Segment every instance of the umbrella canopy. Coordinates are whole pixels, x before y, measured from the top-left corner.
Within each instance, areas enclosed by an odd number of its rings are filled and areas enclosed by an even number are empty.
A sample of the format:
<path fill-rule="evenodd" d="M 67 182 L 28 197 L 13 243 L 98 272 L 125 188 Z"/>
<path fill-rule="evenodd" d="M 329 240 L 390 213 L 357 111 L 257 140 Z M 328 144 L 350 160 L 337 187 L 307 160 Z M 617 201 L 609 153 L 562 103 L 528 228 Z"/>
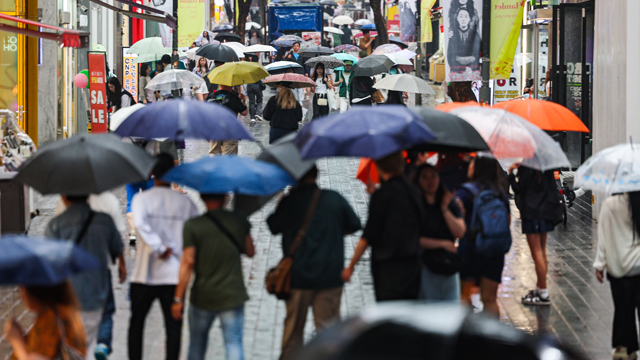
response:
<path fill-rule="evenodd" d="M 378 46 L 372 54 L 373 55 L 377 55 L 389 53 L 394 53 L 398 52 L 402 50 L 398 45 L 392 44 L 386 44 Z"/>
<path fill-rule="evenodd" d="M 308 46 L 302 50 L 301 51 L 302 55 L 305 56 L 312 56 L 329 55 L 335 53 L 331 48 L 326 47 L 322 46 L 318 46 L 312 45 L 313 46 Z"/>
<path fill-rule="evenodd" d="M 396 56 L 400 56 L 405 58 L 408 59 L 413 59 L 417 54 L 413 51 L 406 49 L 401 50 L 401 51 L 394 53 Z"/>
<path fill-rule="evenodd" d="M 376 30 L 376 28 L 375 24 L 371 23 L 370 24 L 366 24 L 361 26 L 360 29 L 363 30 Z"/>
<path fill-rule="evenodd" d="M 262 65 L 256 62 L 249 62 L 242 61 L 238 62 L 226 63 L 224 65 L 217 67 L 207 75 L 211 83 L 220 85 L 233 86 L 255 83 L 269 76 L 269 74 Z"/>
<path fill-rule="evenodd" d="M 345 112 L 331 115 L 315 120 L 301 130 L 295 140 L 296 144 L 301 149 L 302 159 L 309 159 L 336 156 L 347 156 L 366 157 L 378 159 L 397 151 L 408 148 L 435 139 L 434 134 L 423 122 L 421 117 L 404 106 L 396 105 L 387 105 L 378 107 L 356 106 Z"/>
<path fill-rule="evenodd" d="M 267 196 L 273 194 L 287 186 L 295 184 L 295 180 L 285 171 L 276 165 L 246 157 L 222 155 L 213 157 L 204 157 L 194 162 L 186 163 L 173 169 L 163 176 L 163 180 L 185 185 L 205 194 L 223 194 L 231 192 L 239 194 L 258 196 Z"/>
<path fill-rule="evenodd" d="M 135 58 L 133 62 L 136 63 L 156 62 L 161 60 L 161 59 L 164 54 L 142 54 L 144 55 L 139 55 Z M 185 52 L 178 50 L 178 54 L 179 58 L 187 58 L 188 54 Z M 169 55 L 172 53 L 171 49 L 165 49 L 168 50 L 165 54 Z"/>
<path fill-rule="evenodd" d="M 272 75 L 263 80 L 263 83 L 270 86 L 275 87 L 279 86 L 280 83 L 288 83 L 288 87 L 293 88 L 298 88 L 315 87 L 316 83 L 310 78 L 306 76 L 301 74 L 289 73 L 282 74 Z"/>
<path fill-rule="evenodd" d="M 195 53 L 195 55 L 204 57 L 210 60 L 222 62 L 230 62 L 239 61 L 240 58 L 232 47 L 226 46 L 222 44 L 208 44 L 199 48 Z"/>
<path fill-rule="evenodd" d="M 370 31 L 369 33 L 370 37 L 374 37 L 378 36 L 378 35 L 377 31 Z M 354 34 L 354 38 L 360 38 L 364 36 L 363 32 L 359 32 L 356 34 Z"/>
<path fill-rule="evenodd" d="M 444 103 L 435 107 L 435 109 L 441 111 L 445 112 L 449 112 L 455 109 L 471 107 L 481 107 L 482 105 L 477 102 L 473 101 L 469 101 L 465 102 L 456 102 Z"/>
<path fill-rule="evenodd" d="M 372 76 L 383 73 L 387 72 L 395 65 L 393 61 L 388 57 L 383 55 L 371 55 L 361 59 L 357 64 L 352 67 L 355 76 Z"/>
<path fill-rule="evenodd" d="M 148 139 L 165 138 L 174 140 L 195 139 L 203 139 L 211 141 L 254 139 L 234 113 L 226 107 L 214 103 L 194 101 L 174 100 L 170 101 L 158 102 L 148 105 L 132 114 L 116 129 L 115 133 L 124 137 L 136 137 Z"/>
<path fill-rule="evenodd" d="M 187 70 L 180 70 L 170 69 L 156 75 L 148 84 L 145 88 L 156 91 L 167 91 L 195 87 L 193 86 L 199 86 L 204 83 L 204 80 L 199 76 Z"/>
<path fill-rule="evenodd" d="M 278 165 L 290 174 L 294 179 L 299 180 L 314 166 L 315 162 L 311 160 L 303 160 L 297 147 L 294 142 L 297 133 L 292 133 L 279 139 L 268 147 L 263 149 L 262 153 L 256 158 L 260 160 Z"/>
<path fill-rule="evenodd" d="M 341 7 L 344 9 L 354 9 L 357 7 L 353 4 L 346 4 Z"/>
<path fill-rule="evenodd" d="M 252 29 L 252 28 L 256 29 L 260 29 L 261 27 L 261 25 L 255 22 L 246 22 L 245 26 L 245 30 L 247 31 Z"/>
<path fill-rule="evenodd" d="M 272 71 L 285 69 L 292 68 L 301 68 L 303 67 L 299 63 L 287 61 L 278 61 L 265 66 L 266 71 Z"/>
<path fill-rule="evenodd" d="M 378 172 L 375 163 L 372 159 L 368 158 L 361 158 L 358 169 L 355 177 L 366 185 L 373 184 L 378 184 L 380 181 Z"/>
<path fill-rule="evenodd" d="M 343 44 L 345 45 L 341 45 L 334 47 L 334 51 L 338 53 L 343 52 L 359 52 L 360 50 L 360 48 L 358 46 L 350 44 Z"/>
<path fill-rule="evenodd" d="M 324 29 L 323 30 L 330 33 L 343 35 L 344 33 L 343 31 L 337 28 L 333 27 L 324 27 Z"/>
<path fill-rule="evenodd" d="M 127 52 L 131 54 L 144 55 L 155 55 L 157 54 L 161 56 L 172 52 L 172 49 L 164 47 L 161 37 L 152 37 L 139 40 L 130 47 Z"/>
<path fill-rule="evenodd" d="M 333 24 L 342 25 L 349 25 L 354 23 L 354 20 L 350 17 L 345 15 L 342 15 L 335 17 L 332 21 Z"/>
<path fill-rule="evenodd" d="M 359 60 L 360 59 L 352 55 L 343 53 L 336 53 L 338 54 L 334 54 L 330 55 L 330 56 L 342 61 L 342 62 L 347 61 L 352 61 L 353 63 L 354 64 L 358 62 Z"/>
<path fill-rule="evenodd" d="M 402 65 L 413 66 L 413 63 L 408 59 L 401 56 L 398 56 L 397 53 L 385 53 L 384 55 L 388 57 L 393 61 L 395 65 Z"/>
<path fill-rule="evenodd" d="M 367 19 L 360 19 L 356 21 L 355 22 L 354 24 L 358 26 L 363 26 L 368 24 L 372 24 L 372 21 L 371 21 Z"/>
<path fill-rule="evenodd" d="M 604 149 L 593 155 L 582 164 L 576 171 L 574 186 L 576 188 L 580 187 L 585 189 L 604 193 L 608 195 L 613 194 L 640 191 L 640 144 L 636 143 L 625 143 Z"/>
<path fill-rule="evenodd" d="M 293 35 L 284 35 L 273 41 L 271 44 L 280 47 L 292 47 L 294 43 L 298 42 L 298 43 L 302 44 L 304 41 L 301 37 Z"/>
<path fill-rule="evenodd" d="M 109 130 L 115 131 L 122 122 L 132 114 L 136 111 L 143 109 L 146 105 L 142 103 L 138 103 L 131 106 L 122 108 L 117 111 L 110 116 L 109 126 Z"/>
<path fill-rule="evenodd" d="M 245 53 L 250 53 L 269 52 L 275 52 L 278 50 L 273 47 L 268 45 L 255 44 L 257 45 L 252 45 L 244 48 L 243 51 Z"/>
<path fill-rule="evenodd" d="M 43 195 L 54 194 L 79 195 L 98 194 L 125 184 L 146 181 L 149 177 L 156 160 L 140 147 L 132 144 L 123 142 L 118 136 L 111 134 L 82 134 L 66 139 L 52 142 L 44 146 L 20 166 L 19 172 L 13 181 L 31 186 Z"/>
<path fill-rule="evenodd" d="M 544 130 L 551 131 L 566 131 L 589 132 L 589 130 L 583 122 L 571 111 L 565 107 L 553 102 L 534 99 L 521 100 L 507 101 L 496 104 L 494 107 L 503 109 L 510 112 L 518 115 L 524 118 Z"/>
<path fill-rule="evenodd" d="M 424 107 L 415 107 L 411 109 L 416 112 L 421 117 L 423 121 L 435 135 L 436 139 L 430 141 L 416 146 L 415 149 L 423 152 L 425 151 L 447 153 L 454 153 L 484 151 L 489 151 L 490 149 L 486 142 L 474 127 L 466 121 L 457 116 L 428 108 Z"/>
<path fill-rule="evenodd" d="M 389 37 L 389 40 L 390 44 L 394 44 L 398 46 L 403 49 L 404 49 L 408 48 L 408 44 L 405 43 L 401 41 L 401 39 L 397 37 Z"/>
<path fill-rule="evenodd" d="M 320 4 L 326 6 L 338 6 L 338 5 L 335 1 L 331 0 L 324 0 L 320 1 Z"/>
<path fill-rule="evenodd" d="M 238 42 L 236 42 L 230 41 L 232 42 L 227 42 L 222 45 L 227 46 L 233 48 L 239 58 L 243 58 L 245 57 L 244 50 L 245 46 L 242 44 Z"/>
<path fill-rule="evenodd" d="M 388 75 L 376 83 L 373 87 L 377 89 L 382 89 L 406 92 L 425 94 L 435 95 L 435 92 L 427 82 L 415 76 L 408 74 L 400 74 L 398 75 Z"/>
<path fill-rule="evenodd" d="M 480 134 L 489 146 L 494 156 L 498 159 L 523 159 L 522 164 L 533 169 L 544 171 L 560 168 L 568 168 L 572 166 L 558 143 L 542 130 L 519 116 L 500 109 L 494 109 L 487 107 L 469 107 L 456 109 L 449 112 L 462 118 L 471 124 Z"/>
<path fill-rule="evenodd" d="M 31 237 L 22 235 L 4 235 L 0 240 L 0 285 L 51 286 L 58 285 L 74 275 L 82 272 L 98 270 L 101 266 L 100 262 L 80 247 L 75 246 L 73 242 Z"/>
<path fill-rule="evenodd" d="M 214 39 L 221 42 L 242 42 L 242 40 L 240 36 L 236 34 L 232 33 L 224 32 L 222 33 L 218 33 Z"/>
<path fill-rule="evenodd" d="M 234 26 L 229 24 L 222 24 L 224 25 L 219 25 L 214 27 L 212 30 L 212 32 L 220 32 L 233 30 Z"/>
<path fill-rule="evenodd" d="M 196 55 L 196 53 L 199 49 L 199 47 L 196 47 L 185 50 L 185 54 L 186 54 L 188 59 L 195 60 L 197 60 L 202 56 Z"/>
<path fill-rule="evenodd" d="M 305 62 L 305 66 L 306 65 L 310 67 L 314 67 L 317 65 L 316 64 L 320 63 L 324 64 L 325 68 L 328 69 L 333 69 L 342 66 L 344 66 L 344 63 L 340 60 L 334 57 L 330 56 L 318 56 L 320 57 L 316 57 L 312 58 Z"/>

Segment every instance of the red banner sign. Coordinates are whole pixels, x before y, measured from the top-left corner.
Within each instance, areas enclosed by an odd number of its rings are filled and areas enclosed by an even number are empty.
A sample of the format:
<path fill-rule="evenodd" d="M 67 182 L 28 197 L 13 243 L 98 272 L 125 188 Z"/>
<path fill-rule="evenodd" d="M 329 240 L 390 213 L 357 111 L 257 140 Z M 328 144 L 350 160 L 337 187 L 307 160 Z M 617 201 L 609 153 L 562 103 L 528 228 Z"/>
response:
<path fill-rule="evenodd" d="M 90 86 L 91 130 L 92 133 L 102 133 L 107 132 L 107 122 L 108 117 L 107 106 L 106 77 L 105 54 L 99 53 L 90 53 L 88 56 L 88 66 Z"/>

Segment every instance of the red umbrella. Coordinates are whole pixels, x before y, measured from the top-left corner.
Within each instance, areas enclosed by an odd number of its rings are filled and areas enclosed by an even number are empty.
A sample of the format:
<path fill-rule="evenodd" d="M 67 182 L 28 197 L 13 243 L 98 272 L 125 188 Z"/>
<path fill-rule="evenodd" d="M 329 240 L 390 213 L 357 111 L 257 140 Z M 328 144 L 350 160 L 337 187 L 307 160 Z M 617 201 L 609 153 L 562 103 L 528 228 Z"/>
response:
<path fill-rule="evenodd" d="M 301 74 L 291 73 L 272 75 L 263 80 L 263 83 L 270 86 L 275 87 L 284 82 L 289 83 L 288 87 L 293 88 L 315 87 L 316 85 L 314 81 L 310 78 L 306 76 Z"/>

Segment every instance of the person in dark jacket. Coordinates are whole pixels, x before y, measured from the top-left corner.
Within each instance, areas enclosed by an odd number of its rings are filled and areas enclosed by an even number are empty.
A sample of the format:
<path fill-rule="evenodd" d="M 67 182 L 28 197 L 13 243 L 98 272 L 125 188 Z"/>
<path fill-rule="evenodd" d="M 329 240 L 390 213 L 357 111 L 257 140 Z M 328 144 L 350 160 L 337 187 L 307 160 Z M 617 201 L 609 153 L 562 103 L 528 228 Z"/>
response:
<path fill-rule="evenodd" d="M 342 28 L 343 33 L 342 38 L 341 40 L 342 44 L 352 44 L 352 32 L 350 27 L 348 26 L 350 25 L 343 25 Z"/>
<path fill-rule="evenodd" d="M 269 144 L 273 143 L 278 139 L 290 133 L 298 130 L 298 123 L 303 119 L 302 107 L 296 100 L 294 95 L 290 87 L 290 83 L 284 82 L 280 84 L 278 94 L 270 98 L 263 111 L 263 115 L 264 119 L 270 121 L 270 129 Z"/>
<path fill-rule="evenodd" d="M 373 87 L 374 84 L 372 78 L 368 76 L 357 76 L 353 78 L 353 82 L 351 86 L 351 92 L 350 97 L 352 106 L 357 105 L 372 105 L 372 94 L 376 91 Z"/>
<path fill-rule="evenodd" d="M 405 105 L 403 99 L 403 92 L 399 91 L 389 90 L 387 94 L 387 98 L 384 104 Z"/>
<path fill-rule="evenodd" d="M 537 277 L 536 289 L 531 291 L 522 297 L 522 303 L 528 305 L 549 305 L 550 301 L 546 280 L 548 265 L 546 250 L 547 233 L 554 230 L 555 215 L 560 205 L 559 193 L 555 180 L 553 171 L 541 172 L 515 163 L 509 170 L 509 182 L 515 194 L 516 204 L 519 210 L 522 223 L 522 231 L 526 236 L 534 263 Z M 512 172 L 517 168 L 517 176 Z"/>

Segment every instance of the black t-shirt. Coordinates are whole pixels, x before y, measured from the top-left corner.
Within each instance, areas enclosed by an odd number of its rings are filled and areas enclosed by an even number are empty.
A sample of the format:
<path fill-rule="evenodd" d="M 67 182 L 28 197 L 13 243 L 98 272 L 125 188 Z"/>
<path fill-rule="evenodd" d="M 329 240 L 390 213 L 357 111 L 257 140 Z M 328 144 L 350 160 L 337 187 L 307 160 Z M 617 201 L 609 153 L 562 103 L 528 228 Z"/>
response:
<path fill-rule="evenodd" d="M 423 224 L 423 235 L 430 238 L 439 239 L 455 240 L 447 224 L 440 206 L 441 205 L 436 203 L 432 204 L 428 204 L 425 198 L 423 202 L 424 211 Z M 449 205 L 449 209 L 456 218 L 461 218 L 462 214 L 461 210 L 453 200 Z"/>
<path fill-rule="evenodd" d="M 232 91 L 223 90 L 219 90 L 212 93 L 208 96 L 207 101 L 217 103 L 226 107 L 232 111 L 237 114 L 244 112 L 247 108 L 239 97 L 237 93 Z"/>

